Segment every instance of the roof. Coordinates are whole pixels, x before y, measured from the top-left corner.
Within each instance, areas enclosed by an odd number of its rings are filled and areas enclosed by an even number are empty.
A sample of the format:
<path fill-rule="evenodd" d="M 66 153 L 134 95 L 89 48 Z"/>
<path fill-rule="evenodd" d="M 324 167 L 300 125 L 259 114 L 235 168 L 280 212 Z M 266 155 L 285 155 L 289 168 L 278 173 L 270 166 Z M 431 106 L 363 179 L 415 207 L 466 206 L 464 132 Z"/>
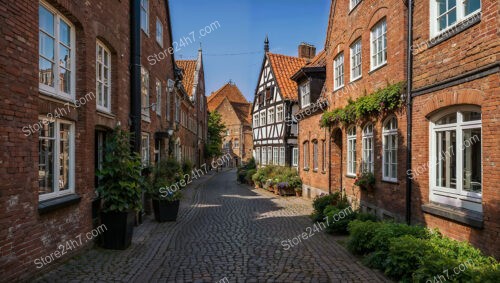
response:
<path fill-rule="evenodd" d="M 251 123 L 251 112 L 252 104 L 248 103 L 242 103 L 234 102 L 230 102 L 236 113 L 240 121 L 248 123 Z"/>
<path fill-rule="evenodd" d="M 267 53 L 267 57 L 268 57 L 279 88 L 280 88 L 282 97 L 289 100 L 298 100 L 297 91 L 297 87 L 296 82 L 291 79 L 292 75 L 302 68 L 308 61 L 304 58 L 300 58 L 296 57 L 277 54 Z"/>
<path fill-rule="evenodd" d="M 184 74 L 182 82 L 187 92 L 190 97 L 192 96 L 194 80 L 196 71 L 197 61 L 198 60 L 177 60 L 176 62 L 178 66 L 182 69 L 183 69 Z"/>
<path fill-rule="evenodd" d="M 235 84 L 231 83 L 228 83 L 210 95 L 207 100 L 209 112 L 215 110 L 222 102 L 226 97 L 230 102 L 245 103 L 249 103 Z"/>
<path fill-rule="evenodd" d="M 312 59 L 312 61 L 305 66 L 304 66 L 305 68 L 324 67 L 326 66 L 326 54 L 325 50 L 323 50 Z"/>

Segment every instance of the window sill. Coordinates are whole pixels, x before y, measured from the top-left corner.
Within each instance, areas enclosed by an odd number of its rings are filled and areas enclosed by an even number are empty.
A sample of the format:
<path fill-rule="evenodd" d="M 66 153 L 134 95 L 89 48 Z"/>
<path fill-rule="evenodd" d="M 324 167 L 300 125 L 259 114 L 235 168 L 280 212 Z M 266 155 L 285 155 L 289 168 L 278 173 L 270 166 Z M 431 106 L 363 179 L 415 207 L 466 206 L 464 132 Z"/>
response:
<path fill-rule="evenodd" d="M 151 123 L 151 121 L 150 117 L 143 114 L 142 113 L 142 118 L 141 116 L 142 121 L 144 121 L 148 123 Z"/>
<path fill-rule="evenodd" d="M 334 87 L 333 93 L 334 92 L 338 91 L 344 88 L 344 85 L 340 86 L 336 88 Z"/>
<path fill-rule="evenodd" d="M 44 214 L 75 204 L 80 202 L 81 198 L 81 197 L 75 194 L 72 194 L 68 195 L 52 199 L 41 201 L 39 202 L 38 206 L 38 210 L 39 214 Z"/>
<path fill-rule="evenodd" d="M 347 179 L 348 178 L 355 179 L 356 177 L 356 175 L 350 174 L 346 174 Z"/>
<path fill-rule="evenodd" d="M 76 102 L 74 98 L 66 96 L 58 95 L 54 93 L 49 92 L 41 89 L 39 89 L 40 97 L 41 98 L 51 101 L 59 103 L 64 104 L 68 102 L 74 104 L 69 106 L 74 106 L 75 102 Z"/>
<path fill-rule="evenodd" d="M 311 169 L 307 168 L 303 168 L 303 171 L 309 171 Z"/>
<path fill-rule="evenodd" d="M 426 213 L 437 216 L 449 219 L 459 223 L 464 224 L 473 228 L 482 229 L 484 224 L 483 218 L 483 214 L 478 212 L 461 208 L 440 204 L 434 203 L 431 203 L 422 205 L 422 210 Z"/>
<path fill-rule="evenodd" d="M 321 174 L 326 174 L 326 171 L 322 171 Z"/>
<path fill-rule="evenodd" d="M 443 42 L 466 30 L 471 27 L 481 22 L 482 15 L 481 11 L 479 11 L 458 23 L 436 35 L 429 40 L 428 49 L 438 45 Z"/>
<path fill-rule="evenodd" d="M 375 67 L 368 72 L 369 75 L 370 73 L 370 75 L 378 70 L 383 68 L 383 67 L 387 66 L 387 61 L 382 64 L 376 67 Z"/>
<path fill-rule="evenodd" d="M 399 184 L 399 181 L 397 180 L 385 179 L 380 180 L 385 183 L 394 184 Z"/>
<path fill-rule="evenodd" d="M 362 79 L 362 76 L 360 76 L 358 77 L 353 79 L 348 83 L 350 84 L 355 83 L 357 81 Z"/>
<path fill-rule="evenodd" d="M 98 115 L 103 116 L 107 118 L 113 119 L 116 118 L 116 115 L 115 115 L 110 112 L 98 109 L 96 111 Z"/>

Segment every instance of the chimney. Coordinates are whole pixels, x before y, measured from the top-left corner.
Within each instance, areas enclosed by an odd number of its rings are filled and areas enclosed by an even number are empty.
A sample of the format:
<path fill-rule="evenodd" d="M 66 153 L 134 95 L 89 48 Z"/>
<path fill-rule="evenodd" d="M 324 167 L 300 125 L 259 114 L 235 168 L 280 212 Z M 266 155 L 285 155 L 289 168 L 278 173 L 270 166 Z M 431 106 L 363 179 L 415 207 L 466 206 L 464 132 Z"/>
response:
<path fill-rule="evenodd" d="M 312 59 L 316 56 L 316 47 L 313 45 L 303 42 L 299 44 L 298 51 L 298 56 L 299 58 Z"/>

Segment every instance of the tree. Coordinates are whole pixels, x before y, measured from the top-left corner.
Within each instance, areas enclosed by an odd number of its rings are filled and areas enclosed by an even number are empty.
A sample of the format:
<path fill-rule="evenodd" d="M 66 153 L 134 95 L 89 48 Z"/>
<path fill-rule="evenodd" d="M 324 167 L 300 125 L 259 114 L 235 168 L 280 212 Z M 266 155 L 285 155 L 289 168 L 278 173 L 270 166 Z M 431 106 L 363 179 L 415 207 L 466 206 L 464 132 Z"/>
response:
<path fill-rule="evenodd" d="M 222 137 L 223 139 L 222 133 L 226 131 L 226 127 L 222 121 L 222 116 L 216 111 L 212 111 L 214 112 L 210 112 L 208 119 L 208 140 L 206 146 L 207 157 L 214 157 L 222 155 Z"/>

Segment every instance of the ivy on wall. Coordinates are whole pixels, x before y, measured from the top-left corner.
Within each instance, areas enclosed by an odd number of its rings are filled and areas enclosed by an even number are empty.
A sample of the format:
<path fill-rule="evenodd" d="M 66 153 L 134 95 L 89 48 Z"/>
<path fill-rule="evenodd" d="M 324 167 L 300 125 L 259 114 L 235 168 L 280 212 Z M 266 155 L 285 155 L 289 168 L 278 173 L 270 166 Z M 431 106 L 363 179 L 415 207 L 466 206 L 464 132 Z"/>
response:
<path fill-rule="evenodd" d="M 327 111 L 322 115 L 320 123 L 321 127 L 326 127 L 336 125 L 339 123 L 348 124 L 355 122 L 355 121 L 367 116 L 377 115 L 383 112 L 392 111 L 398 109 L 403 105 L 404 99 L 402 95 L 404 92 L 406 84 L 405 82 L 399 82 L 378 90 L 371 94 L 360 97 L 355 100 L 349 99 L 347 105 L 343 108 L 338 108 L 331 111 Z"/>

